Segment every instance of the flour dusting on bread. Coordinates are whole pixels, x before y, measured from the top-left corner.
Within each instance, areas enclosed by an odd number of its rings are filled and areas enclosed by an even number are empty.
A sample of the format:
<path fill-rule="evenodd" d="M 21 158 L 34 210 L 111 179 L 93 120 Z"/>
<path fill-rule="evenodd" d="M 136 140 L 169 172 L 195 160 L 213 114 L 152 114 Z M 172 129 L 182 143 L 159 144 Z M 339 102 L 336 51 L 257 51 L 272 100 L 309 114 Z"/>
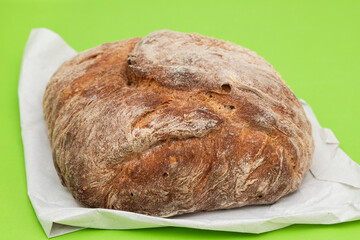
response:
<path fill-rule="evenodd" d="M 143 38 L 136 38 L 104 44 L 81 53 L 63 64 L 52 77 L 45 91 L 43 105 L 48 134 L 53 152 L 54 165 L 63 185 L 67 187 L 75 198 L 85 206 L 116 209 L 156 216 L 166 217 L 193 212 L 232 208 L 255 204 L 271 204 L 298 188 L 305 173 L 309 169 L 314 149 L 310 125 L 298 99 L 270 64 L 253 52 L 235 44 L 197 34 L 187 34 L 165 30 L 151 33 Z"/>

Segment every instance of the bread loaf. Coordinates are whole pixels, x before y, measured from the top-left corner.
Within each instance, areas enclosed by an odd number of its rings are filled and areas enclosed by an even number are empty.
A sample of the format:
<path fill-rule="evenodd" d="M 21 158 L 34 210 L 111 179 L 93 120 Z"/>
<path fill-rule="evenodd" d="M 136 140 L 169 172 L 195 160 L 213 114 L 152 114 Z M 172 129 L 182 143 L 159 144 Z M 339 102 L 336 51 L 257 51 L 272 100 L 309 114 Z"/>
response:
<path fill-rule="evenodd" d="M 194 212 L 233 208 L 248 205 L 273 203 L 298 188 L 305 173 L 310 167 L 314 147 L 310 124 L 297 98 L 270 64 L 253 52 L 238 45 L 197 34 L 187 34 L 161 29 L 142 38 L 136 38 L 104 44 L 82 52 L 62 65 L 52 77 L 46 88 L 43 101 L 44 116 L 53 153 L 54 165 L 63 185 L 67 187 L 75 199 L 87 207 L 115 209 L 162 217 Z"/>

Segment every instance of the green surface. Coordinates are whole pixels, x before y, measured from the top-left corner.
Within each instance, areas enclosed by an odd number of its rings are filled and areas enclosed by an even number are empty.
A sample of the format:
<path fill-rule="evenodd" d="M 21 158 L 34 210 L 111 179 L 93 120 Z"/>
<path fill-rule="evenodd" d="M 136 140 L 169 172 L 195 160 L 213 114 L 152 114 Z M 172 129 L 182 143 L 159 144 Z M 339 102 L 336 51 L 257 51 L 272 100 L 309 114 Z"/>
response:
<path fill-rule="evenodd" d="M 185 32 L 195 32 L 234 42 L 255 51 L 269 61 L 282 76 L 298 97 L 306 100 L 312 107 L 322 126 L 332 129 L 341 143 L 341 148 L 354 160 L 360 164 L 360 126 L 358 122 L 360 97 L 360 1 L 218 1 L 109 1 L 105 0 L 99 1 L 9 1 L 0 0 L 0 190 L 0 239 L 46 239 L 27 196 L 25 171 L 18 105 L 17 88 L 23 50 L 31 28 L 46 27 L 58 33 L 75 49 L 79 51 L 107 42 L 138 36 L 143 36 L 153 31 L 165 28 Z M 298 225 L 259 235 L 208 231 L 179 228 L 168 228 L 137 230 L 98 230 L 88 229 L 58 237 L 58 239 L 218 239 L 356 239 L 360 234 L 360 221 L 331 225 Z"/>

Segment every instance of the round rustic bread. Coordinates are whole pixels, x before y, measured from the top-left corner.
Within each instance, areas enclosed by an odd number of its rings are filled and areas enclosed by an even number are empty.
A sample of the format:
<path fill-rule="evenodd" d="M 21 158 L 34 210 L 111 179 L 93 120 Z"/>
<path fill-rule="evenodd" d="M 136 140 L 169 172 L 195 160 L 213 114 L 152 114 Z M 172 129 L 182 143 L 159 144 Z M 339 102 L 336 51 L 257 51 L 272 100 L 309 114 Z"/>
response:
<path fill-rule="evenodd" d="M 83 52 L 63 64 L 52 77 L 46 88 L 43 102 L 44 114 L 53 154 L 54 165 L 63 185 L 67 187 L 75 198 L 85 206 L 123 210 L 155 216 L 165 217 L 192 212 L 231 208 L 254 204 L 269 204 L 294 191 L 298 188 L 305 173 L 310 167 L 314 146 L 310 125 L 299 101 L 272 66 L 252 51 L 231 43 L 195 34 L 187 34 L 165 30 L 150 33 L 145 38 L 135 38 L 101 45 Z"/>

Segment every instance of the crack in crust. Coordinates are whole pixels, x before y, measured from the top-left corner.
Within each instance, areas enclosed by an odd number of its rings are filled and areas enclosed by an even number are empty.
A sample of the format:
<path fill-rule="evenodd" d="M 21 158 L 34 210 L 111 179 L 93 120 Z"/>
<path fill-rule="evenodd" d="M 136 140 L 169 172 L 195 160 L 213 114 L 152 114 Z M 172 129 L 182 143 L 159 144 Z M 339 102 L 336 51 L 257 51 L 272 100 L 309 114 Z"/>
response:
<path fill-rule="evenodd" d="M 186 34 L 164 30 L 154 32 L 143 38 L 137 38 L 104 44 L 84 52 L 64 63 L 52 77 L 45 91 L 43 103 L 45 119 L 53 153 L 54 164 L 63 185 L 69 188 L 75 199 L 87 206 L 118 209 L 156 216 L 166 217 L 190 212 L 232 208 L 252 204 L 268 204 L 297 189 L 305 173 L 309 169 L 314 148 L 310 125 L 298 100 L 271 65 L 253 52 L 234 44 L 196 34 Z"/>

